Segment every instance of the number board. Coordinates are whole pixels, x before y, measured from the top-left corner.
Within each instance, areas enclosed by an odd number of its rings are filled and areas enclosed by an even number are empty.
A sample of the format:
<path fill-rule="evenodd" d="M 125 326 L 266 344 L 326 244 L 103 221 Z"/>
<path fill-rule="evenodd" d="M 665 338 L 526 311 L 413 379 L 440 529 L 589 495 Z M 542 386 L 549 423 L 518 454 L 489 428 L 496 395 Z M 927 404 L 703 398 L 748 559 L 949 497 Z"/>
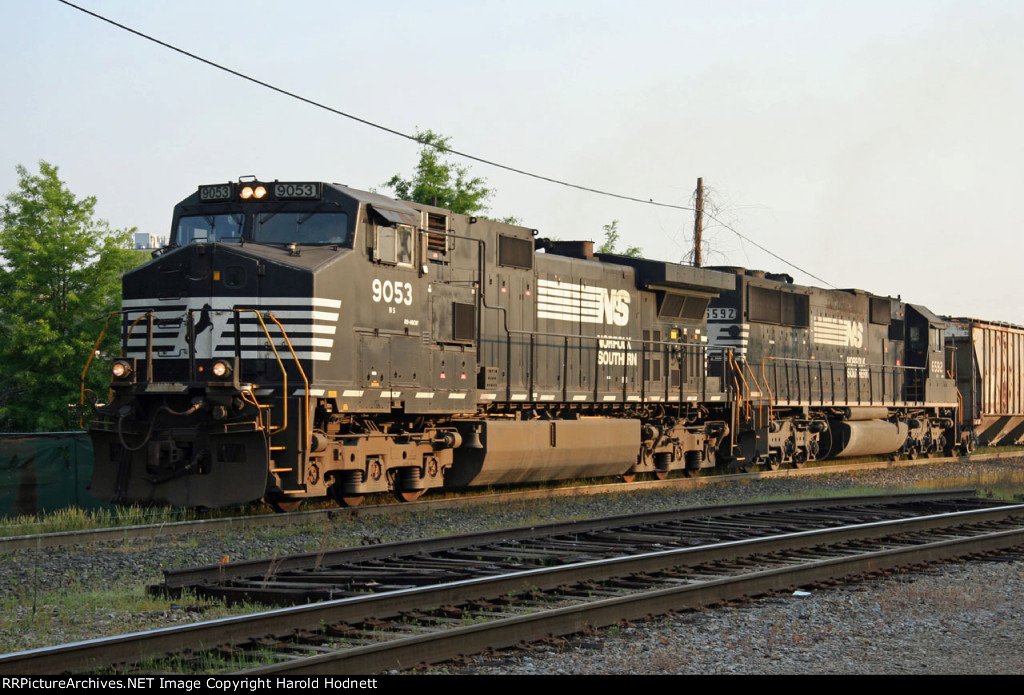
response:
<path fill-rule="evenodd" d="M 221 184 L 219 185 L 210 185 L 200 186 L 198 190 L 199 196 L 201 202 L 214 202 L 230 200 L 232 193 L 230 184 Z"/>
<path fill-rule="evenodd" d="M 317 182 L 300 182 L 296 183 L 273 183 L 273 196 L 278 199 L 319 199 L 321 196 L 321 184 Z"/>

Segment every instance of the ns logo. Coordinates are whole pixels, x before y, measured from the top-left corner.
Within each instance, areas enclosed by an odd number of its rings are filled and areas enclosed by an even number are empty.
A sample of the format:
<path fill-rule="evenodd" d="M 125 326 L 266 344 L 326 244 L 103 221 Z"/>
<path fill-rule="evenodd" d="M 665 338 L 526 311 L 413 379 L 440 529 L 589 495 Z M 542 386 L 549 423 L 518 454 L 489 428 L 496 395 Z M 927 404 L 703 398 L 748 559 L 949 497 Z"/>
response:
<path fill-rule="evenodd" d="M 576 323 L 626 326 L 629 320 L 630 304 L 630 295 L 628 290 L 607 288 L 569 281 L 561 281 L 538 278 L 537 283 L 538 293 L 536 306 L 538 318 Z"/>
<path fill-rule="evenodd" d="M 608 289 L 602 288 L 601 292 L 602 296 L 602 305 L 604 322 L 609 325 L 624 326 L 628 324 L 630 297 L 628 291 L 619 289 Z"/>

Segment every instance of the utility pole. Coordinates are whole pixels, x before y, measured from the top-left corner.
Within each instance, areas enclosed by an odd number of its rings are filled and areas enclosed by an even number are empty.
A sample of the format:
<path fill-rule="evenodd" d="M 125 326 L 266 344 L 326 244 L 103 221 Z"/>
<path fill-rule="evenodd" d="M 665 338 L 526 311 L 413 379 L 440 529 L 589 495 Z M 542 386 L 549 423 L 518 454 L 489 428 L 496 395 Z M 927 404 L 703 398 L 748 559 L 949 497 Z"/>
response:
<path fill-rule="evenodd" d="M 701 267 L 701 254 L 702 234 L 703 212 L 703 177 L 697 179 L 696 202 L 694 214 L 695 218 L 694 227 L 694 267 Z"/>

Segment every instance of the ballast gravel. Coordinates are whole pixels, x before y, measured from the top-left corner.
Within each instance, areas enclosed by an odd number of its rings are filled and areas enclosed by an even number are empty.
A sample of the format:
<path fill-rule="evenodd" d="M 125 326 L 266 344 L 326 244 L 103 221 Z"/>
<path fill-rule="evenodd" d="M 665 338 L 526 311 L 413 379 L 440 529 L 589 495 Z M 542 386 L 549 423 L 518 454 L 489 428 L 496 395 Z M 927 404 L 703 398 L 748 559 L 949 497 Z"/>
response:
<path fill-rule="evenodd" d="M 549 644 L 432 667 L 426 673 L 479 674 L 913 674 L 917 673 L 1024 674 L 1024 556 L 999 560 L 933 566 L 924 572 L 846 585 L 833 589 L 771 596 L 740 605 L 709 608 L 611 628 Z M 94 610 L 77 606 L 70 621 L 59 597 L 119 589 L 137 594 L 162 579 L 162 569 L 330 549 L 338 547 L 689 506 L 723 504 L 749 500 L 820 496 L 843 490 L 859 494 L 935 486 L 955 478 L 958 485 L 983 489 L 998 475 L 1024 472 L 1024 457 L 984 463 L 955 463 L 886 470 L 713 484 L 694 491 L 660 490 L 537 500 L 376 517 L 324 519 L 289 529 L 261 529 L 53 549 L 16 551 L 0 557 L 0 651 L 4 652 L 121 632 L 201 620 L 207 616 L 184 605 L 129 614 L 102 600 Z M 38 612 L 50 611 L 54 620 L 39 621 Z"/>

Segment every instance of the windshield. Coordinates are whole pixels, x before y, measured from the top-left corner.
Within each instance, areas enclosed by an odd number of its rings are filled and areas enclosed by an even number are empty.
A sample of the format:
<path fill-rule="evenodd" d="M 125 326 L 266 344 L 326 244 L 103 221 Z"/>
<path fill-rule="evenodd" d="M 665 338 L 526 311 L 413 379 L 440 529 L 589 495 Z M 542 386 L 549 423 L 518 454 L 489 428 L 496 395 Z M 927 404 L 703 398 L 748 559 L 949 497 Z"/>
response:
<path fill-rule="evenodd" d="M 254 242 L 271 243 L 328 244 L 350 246 L 348 215 L 343 212 L 324 212 L 312 213 L 279 212 L 256 214 L 252 233 Z"/>
<path fill-rule="evenodd" d="M 213 215 L 185 216 L 179 219 L 175 240 L 177 244 L 184 245 L 193 241 L 220 242 L 240 241 L 244 219 L 244 214 L 221 214 Z"/>

